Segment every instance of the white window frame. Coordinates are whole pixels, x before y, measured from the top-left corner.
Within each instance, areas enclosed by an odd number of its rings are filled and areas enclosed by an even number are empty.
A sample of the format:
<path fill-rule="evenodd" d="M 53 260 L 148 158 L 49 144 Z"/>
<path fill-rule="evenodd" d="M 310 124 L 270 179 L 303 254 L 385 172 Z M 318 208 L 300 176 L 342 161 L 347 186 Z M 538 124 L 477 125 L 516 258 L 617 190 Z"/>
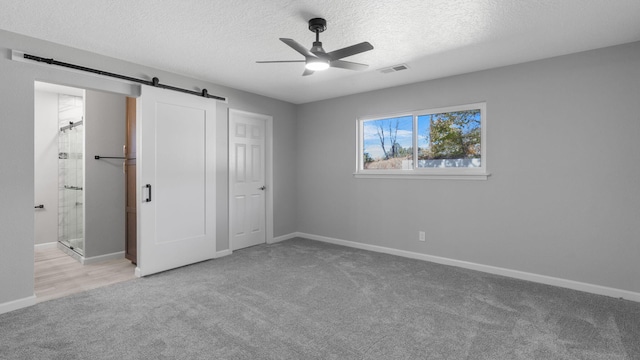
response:
<path fill-rule="evenodd" d="M 413 179 L 436 179 L 459 180 L 486 180 L 490 174 L 487 170 L 487 144 L 486 137 L 487 125 L 486 102 L 468 104 L 435 108 L 416 111 L 397 113 L 378 116 L 368 116 L 358 118 L 356 122 L 356 171 L 353 177 L 360 178 L 384 178 Z M 481 166 L 470 168 L 417 168 L 418 150 L 418 129 L 418 116 L 480 109 L 481 123 Z M 413 168 L 409 170 L 389 169 L 390 170 L 373 169 L 364 169 L 364 158 L 363 160 L 364 140 L 363 136 L 364 130 L 364 123 L 367 121 L 399 117 L 400 116 L 413 116 Z"/>

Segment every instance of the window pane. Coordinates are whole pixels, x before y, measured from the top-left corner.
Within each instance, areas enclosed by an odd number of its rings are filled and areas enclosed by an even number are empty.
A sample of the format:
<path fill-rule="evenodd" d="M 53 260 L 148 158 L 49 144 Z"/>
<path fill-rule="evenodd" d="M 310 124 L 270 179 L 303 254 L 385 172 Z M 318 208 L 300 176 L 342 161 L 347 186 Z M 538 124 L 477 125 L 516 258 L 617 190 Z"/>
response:
<path fill-rule="evenodd" d="M 411 115 L 400 117 L 363 121 L 363 169 L 400 169 L 411 170 L 413 167 L 413 117 Z"/>
<path fill-rule="evenodd" d="M 418 168 L 477 167 L 481 167 L 481 113 L 480 109 L 469 110 L 425 115 L 418 116 Z"/>

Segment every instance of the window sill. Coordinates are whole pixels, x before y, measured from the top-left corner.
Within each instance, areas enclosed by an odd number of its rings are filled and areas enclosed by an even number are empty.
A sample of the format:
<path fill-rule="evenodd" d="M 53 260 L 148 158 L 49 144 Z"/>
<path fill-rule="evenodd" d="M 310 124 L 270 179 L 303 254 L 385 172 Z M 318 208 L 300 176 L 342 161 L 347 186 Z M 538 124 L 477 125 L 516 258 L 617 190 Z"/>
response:
<path fill-rule="evenodd" d="M 386 173 L 378 172 L 357 172 L 353 174 L 355 178 L 384 179 L 396 179 L 419 180 L 487 180 L 491 173 L 485 173 L 443 173 L 439 174 L 429 173 L 401 172 L 391 172 L 393 173 L 385 172 Z"/>

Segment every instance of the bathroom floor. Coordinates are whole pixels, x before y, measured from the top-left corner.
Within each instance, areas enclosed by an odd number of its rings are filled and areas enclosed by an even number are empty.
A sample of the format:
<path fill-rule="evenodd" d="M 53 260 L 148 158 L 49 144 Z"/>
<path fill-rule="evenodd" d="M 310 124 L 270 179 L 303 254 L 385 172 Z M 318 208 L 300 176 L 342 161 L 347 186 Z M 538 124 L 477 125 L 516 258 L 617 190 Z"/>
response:
<path fill-rule="evenodd" d="M 55 247 L 35 247 L 35 293 L 37 303 L 100 287 L 124 281 L 135 279 L 134 271 L 136 266 L 126 259 L 110 260 L 98 263 L 83 265 L 71 257 Z"/>

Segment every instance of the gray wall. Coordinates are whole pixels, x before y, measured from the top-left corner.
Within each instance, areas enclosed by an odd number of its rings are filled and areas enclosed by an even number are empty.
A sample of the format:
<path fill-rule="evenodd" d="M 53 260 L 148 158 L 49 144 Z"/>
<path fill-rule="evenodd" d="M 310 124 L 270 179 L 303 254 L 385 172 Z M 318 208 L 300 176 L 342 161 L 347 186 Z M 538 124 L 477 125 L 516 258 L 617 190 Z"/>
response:
<path fill-rule="evenodd" d="M 34 244 L 55 243 L 58 239 L 58 145 L 59 122 L 58 117 L 58 94 L 53 92 L 35 91 L 34 124 L 35 128 L 34 135 L 34 205 L 43 204 L 45 208 L 35 210 L 34 217 L 35 225 L 34 232 Z"/>
<path fill-rule="evenodd" d="M 2 102 L 0 109 L 0 167 L 0 271 L 0 304 L 33 296 L 34 192 L 34 80 L 135 96 L 138 87 L 107 78 L 57 69 L 51 66 L 10 61 L 12 49 L 114 72 L 147 79 L 157 75 L 162 83 L 197 90 L 205 87 L 212 94 L 220 94 L 229 98 L 229 104 L 218 104 L 217 145 L 217 160 L 218 172 L 216 181 L 217 203 L 217 251 L 228 249 L 227 134 L 227 107 L 274 116 L 274 185 L 274 236 L 285 235 L 296 231 L 296 212 L 295 191 L 296 185 L 295 152 L 295 105 L 242 91 L 177 75 L 7 32 L 0 31 L 0 98 Z"/>
<path fill-rule="evenodd" d="M 85 135 L 85 238 L 84 258 L 88 258 L 125 251 L 125 177 L 123 171 L 123 160 L 107 159 L 95 160 L 94 155 L 109 156 L 123 156 L 123 146 L 126 142 L 126 96 L 97 91 L 88 90 L 85 94 L 85 119 L 84 123 Z"/>
<path fill-rule="evenodd" d="M 571 55 L 302 105 L 298 110 L 298 192 L 297 219 L 299 232 L 483 264 L 632 291 L 640 292 L 640 155 L 640 42 Z M 477 102 L 487 101 L 487 167 L 492 174 L 487 181 L 357 179 L 352 175 L 355 170 L 356 117 Z M 418 242 L 418 230 L 427 231 L 427 242 Z"/>

